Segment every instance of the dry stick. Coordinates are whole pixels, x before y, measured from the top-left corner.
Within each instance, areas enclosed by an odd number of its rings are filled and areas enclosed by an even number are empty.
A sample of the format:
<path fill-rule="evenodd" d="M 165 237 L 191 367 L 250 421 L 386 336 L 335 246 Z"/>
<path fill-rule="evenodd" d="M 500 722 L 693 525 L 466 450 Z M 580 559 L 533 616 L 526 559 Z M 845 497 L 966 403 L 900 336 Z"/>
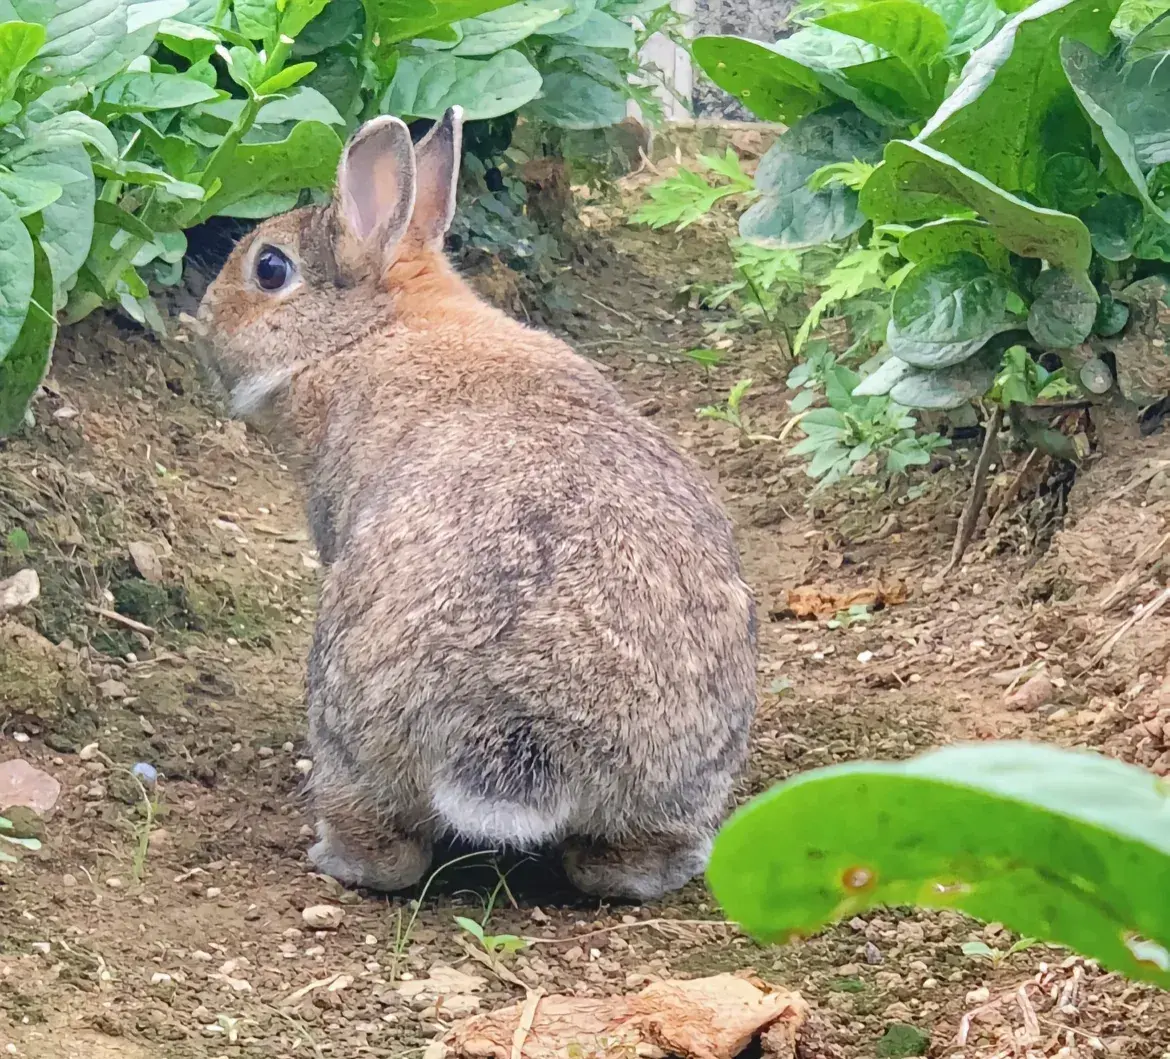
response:
<path fill-rule="evenodd" d="M 1137 610 L 1133 615 L 1120 625 L 1116 631 L 1112 634 L 1078 675 L 1082 675 L 1092 669 L 1111 652 L 1119 641 L 1136 625 L 1143 624 L 1163 607 L 1170 599 L 1170 586 L 1166 586 L 1157 597 Z"/>
<path fill-rule="evenodd" d="M 1111 590 L 1098 604 L 1098 609 L 1103 612 L 1107 611 L 1120 597 L 1128 592 L 1145 574 L 1144 568 L 1150 557 L 1156 553 L 1162 552 L 1170 541 L 1170 532 L 1158 541 L 1144 549 L 1134 559 L 1129 570 L 1118 581 Z"/>
<path fill-rule="evenodd" d="M 717 927 L 739 931 L 737 924 L 723 920 L 694 920 L 674 919 L 664 917 L 628 923 L 622 923 L 589 931 L 581 934 L 562 937 L 546 938 L 523 935 L 523 940 L 529 944 L 564 944 L 572 942 L 579 942 L 587 938 L 619 931 L 649 927 L 660 929 L 665 926 L 684 927 Z"/>
<path fill-rule="evenodd" d="M 939 576 L 945 577 L 959 564 L 973 536 L 986 494 L 987 476 L 1003 416 L 1003 408 L 997 405 L 986 427 L 984 442 L 975 467 L 970 491 L 962 513 L 950 560 Z"/>
<path fill-rule="evenodd" d="M 613 315 L 627 322 L 636 327 L 639 327 L 639 321 L 634 317 L 614 307 L 587 293 L 582 293 L 581 296 L 587 300 L 592 302 Z"/>
<path fill-rule="evenodd" d="M 101 608 L 87 603 L 83 608 L 88 612 L 96 615 L 104 619 L 124 626 L 134 631 L 147 636 L 157 635 L 157 630 L 152 627 L 113 611 Z"/>

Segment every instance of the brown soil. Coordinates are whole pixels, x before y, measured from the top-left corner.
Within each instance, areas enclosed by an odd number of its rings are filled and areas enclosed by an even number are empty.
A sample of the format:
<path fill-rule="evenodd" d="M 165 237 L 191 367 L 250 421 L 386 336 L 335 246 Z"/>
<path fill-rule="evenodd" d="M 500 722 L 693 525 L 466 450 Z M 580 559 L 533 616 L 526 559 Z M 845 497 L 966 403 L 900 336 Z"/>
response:
<path fill-rule="evenodd" d="M 193 363 L 109 319 L 94 319 L 66 335 L 33 431 L 0 449 L 0 578 L 29 563 L 41 573 L 42 597 L 20 620 L 45 638 L 0 624 L 0 759 L 23 755 L 59 777 L 65 789 L 40 853 L 3 872 L 0 1035 L 19 1056 L 148 1059 L 251 1055 L 356 1057 L 417 1055 L 450 1015 L 395 988 L 439 963 L 459 965 L 487 980 L 477 995 L 484 1009 L 516 1001 L 522 989 L 471 959 L 453 915 L 482 916 L 495 871 L 452 865 L 420 902 L 346 893 L 307 870 L 307 819 L 299 795 L 303 732 L 302 680 L 317 571 L 294 482 L 263 441 L 221 418 Z M 761 703 L 748 786 L 754 792 L 801 769 L 863 757 L 898 758 L 954 738 L 1020 735 L 1096 747 L 1168 772 L 1170 617 L 1154 616 L 1083 673 L 1099 646 L 1133 607 L 1161 590 L 1157 562 L 1170 511 L 1169 441 L 1101 433 L 1111 444 L 1074 482 L 1018 452 L 1000 455 L 992 500 L 1023 470 L 1020 494 L 991 528 L 982 527 L 965 565 L 940 586 L 931 581 L 948 555 L 973 453 L 960 446 L 888 493 L 861 484 L 809 503 L 804 464 L 775 443 L 747 444 L 733 428 L 694 416 L 746 373 L 758 380 L 744 406 L 754 431 L 774 435 L 786 421 L 784 374 L 770 336 L 743 332 L 711 378 L 679 353 L 705 342 L 703 326 L 727 317 L 674 297 L 687 282 L 728 269 L 719 220 L 676 236 L 629 229 L 590 208 L 592 250 L 563 276 L 568 312 L 535 314 L 593 357 L 718 479 L 737 521 L 747 570 L 763 605 Z M 546 866 L 522 865 L 495 900 L 487 931 L 540 939 L 506 962 L 519 981 L 590 996 L 637 988 L 652 978 L 749 968 L 803 992 L 818 1008 L 826 1056 L 912 1054 L 877 1044 L 892 1023 L 920 1027 L 936 1056 L 1161 1056 L 1170 1035 L 1170 1002 L 1159 992 L 1128 983 L 1039 945 L 991 964 L 962 954 L 961 943 L 977 937 L 1004 951 L 1012 941 L 998 926 L 897 910 L 863 917 L 786 948 L 760 948 L 721 923 L 700 883 L 655 908 L 597 906 L 569 893 Z M 881 579 L 905 582 L 910 597 L 846 628 L 783 617 L 787 589 L 812 584 L 847 592 Z M 1043 661 L 1055 687 L 1053 701 L 1026 713 L 1003 704 L 1013 669 Z M 340 903 L 345 917 L 338 931 L 309 931 L 301 910 L 325 902 Z M 150 761 L 163 774 L 149 814 L 128 767 Z M 484 276 L 484 288 L 509 305 L 516 292 Z M 95 612 L 118 612 L 153 630 L 143 633 Z M 965 1045 L 957 1041 L 962 1016 L 973 1011 Z M 150 545 L 136 567 L 130 545 Z"/>

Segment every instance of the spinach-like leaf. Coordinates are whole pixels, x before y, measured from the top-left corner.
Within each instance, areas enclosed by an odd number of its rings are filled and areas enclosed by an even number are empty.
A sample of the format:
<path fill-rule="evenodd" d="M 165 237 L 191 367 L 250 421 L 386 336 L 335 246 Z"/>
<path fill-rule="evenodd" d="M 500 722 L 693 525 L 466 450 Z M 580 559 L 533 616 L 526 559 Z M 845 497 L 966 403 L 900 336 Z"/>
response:
<path fill-rule="evenodd" d="M 541 75 L 526 57 L 517 49 L 507 49 L 486 60 L 467 58 L 446 53 L 426 52 L 402 55 L 384 103 L 385 111 L 410 117 L 438 119 L 451 105 L 462 105 L 466 120 L 479 120 L 496 117 L 518 109 L 535 98 L 542 85 Z"/>
<path fill-rule="evenodd" d="M 1034 338 L 1043 346 L 1055 349 L 1073 347 L 1084 341 L 1091 332 L 1098 308 L 1099 298 L 1096 290 L 1085 273 L 1055 268 L 1042 272 L 1033 285 L 1033 300 L 1028 319 L 1028 328 Z"/>

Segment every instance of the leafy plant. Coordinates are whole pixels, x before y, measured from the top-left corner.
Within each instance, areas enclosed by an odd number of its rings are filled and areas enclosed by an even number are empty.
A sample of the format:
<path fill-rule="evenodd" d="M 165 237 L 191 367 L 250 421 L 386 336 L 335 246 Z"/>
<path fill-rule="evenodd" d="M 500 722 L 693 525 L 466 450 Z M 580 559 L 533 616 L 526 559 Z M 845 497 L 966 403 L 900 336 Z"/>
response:
<path fill-rule="evenodd" d="M 1035 937 L 1022 937 L 1013 942 L 1006 950 L 991 946 L 982 941 L 974 940 L 963 943 L 961 949 L 964 954 L 973 958 L 984 959 L 994 966 L 998 966 L 1005 960 L 1011 956 L 1029 949 L 1039 943 Z"/>
<path fill-rule="evenodd" d="M 706 406 L 699 409 L 697 415 L 701 418 L 718 420 L 734 426 L 746 440 L 755 441 L 775 440 L 771 436 L 752 433 L 747 421 L 741 411 L 741 402 L 754 383 L 753 379 L 741 379 L 732 388 L 723 404 Z"/>
<path fill-rule="evenodd" d="M 1092 398 L 1102 391 L 1081 385 L 1082 343 L 1126 361 L 1116 381 L 1123 396 L 1144 405 L 1170 389 L 1170 371 L 1126 344 L 1127 318 L 1141 309 L 1123 291 L 1170 260 L 1170 152 L 1170 16 L 1162 5 L 1120 4 L 1115 0 L 1042 0 L 1006 15 L 990 0 L 834 0 L 798 8 L 799 30 L 769 45 L 723 35 L 696 38 L 693 55 L 709 76 L 761 117 L 789 125 L 761 161 L 755 176 L 755 198 L 740 218 L 740 236 L 762 246 L 801 253 L 827 247 L 849 254 L 882 247 L 881 283 L 867 287 L 868 297 L 889 307 L 879 379 L 865 378 L 866 395 L 885 394 L 909 408 L 956 409 L 992 390 L 1015 404 L 1041 399 L 1041 375 L 1014 359 L 1012 371 L 1000 370 L 1004 348 L 1021 349 L 1034 361 L 1052 352 L 1067 364 L 1060 384 Z M 817 303 L 796 337 L 798 350 L 819 325 L 833 298 Z"/>
<path fill-rule="evenodd" d="M 879 905 L 909 905 L 960 910 L 984 920 L 996 920 L 1025 935 L 1068 946 L 1132 978 L 1170 985 L 1170 916 L 1158 884 L 1170 867 L 1170 802 L 1164 782 L 1142 769 L 1096 754 L 1021 742 L 948 746 L 905 762 L 845 764 L 804 773 L 764 794 L 736 813 L 717 837 L 708 872 L 709 884 L 728 915 L 761 941 L 786 941 Z"/>
<path fill-rule="evenodd" d="M 490 935 L 485 932 L 484 926 L 472 919 L 461 916 L 455 916 L 455 921 L 465 933 L 471 935 L 490 956 L 512 955 L 528 946 L 528 942 L 523 938 L 512 934 Z"/>
<path fill-rule="evenodd" d="M 15 834 L 16 826 L 11 819 L 0 816 L 0 846 L 6 844 L 34 852 L 42 848 L 39 839 L 27 837 L 20 837 Z M 19 859 L 0 847 L 0 863 L 17 863 Z"/>

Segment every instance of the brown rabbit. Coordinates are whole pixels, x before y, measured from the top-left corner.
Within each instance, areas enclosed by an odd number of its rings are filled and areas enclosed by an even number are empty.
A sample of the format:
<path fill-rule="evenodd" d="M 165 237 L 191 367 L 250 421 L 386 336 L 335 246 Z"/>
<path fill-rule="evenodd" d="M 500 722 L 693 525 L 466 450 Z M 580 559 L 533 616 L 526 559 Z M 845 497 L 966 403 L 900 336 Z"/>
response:
<path fill-rule="evenodd" d="M 317 868 L 344 883 L 391 891 L 417 883 L 429 866 L 433 839 L 446 834 L 503 846 L 563 845 L 568 876 L 585 892 L 646 900 L 683 885 L 703 868 L 747 747 L 755 703 L 755 610 L 740 571 L 729 520 L 697 472 L 650 422 L 634 413 L 596 369 L 549 334 L 527 328 L 479 300 L 445 261 L 441 243 L 452 218 L 461 140 L 461 113 L 453 108 L 415 148 L 404 123 L 386 116 L 364 124 L 344 149 L 333 206 L 299 210 L 266 222 L 239 245 L 204 298 L 197 327 L 240 416 L 267 415 L 302 457 L 312 531 L 327 569 L 308 670 L 309 734 L 318 840 L 308 854 Z"/>

